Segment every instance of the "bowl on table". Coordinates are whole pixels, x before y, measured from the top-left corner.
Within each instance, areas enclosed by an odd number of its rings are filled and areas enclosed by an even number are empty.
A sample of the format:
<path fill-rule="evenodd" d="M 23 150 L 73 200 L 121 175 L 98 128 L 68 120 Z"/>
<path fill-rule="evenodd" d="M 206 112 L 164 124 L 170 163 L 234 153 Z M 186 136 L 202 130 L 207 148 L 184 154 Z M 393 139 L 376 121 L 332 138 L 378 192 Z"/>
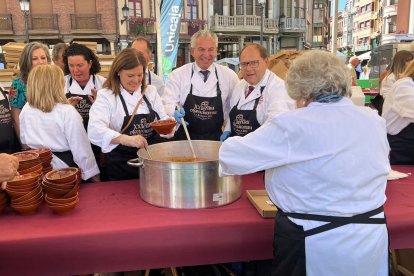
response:
<path fill-rule="evenodd" d="M 176 126 L 176 121 L 171 119 L 166 119 L 168 120 L 160 120 L 153 122 L 149 124 L 158 134 L 166 135 L 172 132 L 174 127 Z"/>
<path fill-rule="evenodd" d="M 74 209 L 78 203 L 79 201 L 79 199 L 76 195 L 76 199 L 73 201 L 69 203 L 63 204 L 56 204 L 50 201 L 51 200 L 46 201 L 46 202 L 48 206 L 54 213 L 59 214 L 65 214 Z"/>
<path fill-rule="evenodd" d="M 51 171 L 46 174 L 45 177 L 46 180 L 53 183 L 67 183 L 72 181 L 76 179 L 79 172 L 77 168 L 74 168 L 70 167 L 68 168 L 60 169 Z"/>

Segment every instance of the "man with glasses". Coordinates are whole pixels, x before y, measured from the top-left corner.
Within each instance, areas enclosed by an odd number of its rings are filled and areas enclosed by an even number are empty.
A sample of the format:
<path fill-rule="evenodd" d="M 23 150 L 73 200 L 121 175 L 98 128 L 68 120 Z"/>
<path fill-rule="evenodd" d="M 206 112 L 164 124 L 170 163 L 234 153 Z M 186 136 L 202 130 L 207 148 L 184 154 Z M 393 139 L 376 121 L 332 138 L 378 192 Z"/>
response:
<path fill-rule="evenodd" d="M 233 90 L 230 104 L 232 108 L 226 121 L 226 125 L 223 133 L 220 138 L 221 142 L 232 136 L 244 136 L 260 127 L 266 120 L 277 114 L 291 110 L 295 108 L 295 102 L 289 97 L 285 88 L 284 81 L 268 69 L 269 63 L 269 58 L 266 48 L 258 44 L 249 44 L 242 49 L 240 53 L 240 68 L 243 79 Z"/>
<path fill-rule="evenodd" d="M 188 130 L 191 138 L 197 140 L 219 140 L 222 133 L 222 128 L 224 120 L 230 110 L 230 96 L 233 89 L 239 81 L 236 73 L 227 67 L 213 63 L 217 55 L 218 45 L 218 39 L 216 35 L 207 30 L 200 30 L 192 36 L 190 44 L 190 52 L 196 62 L 187 64 L 173 71 L 171 74 L 162 97 L 165 108 L 168 115 L 173 115 L 179 123 L 183 117 L 188 124 Z M 182 140 L 186 139 L 183 127 L 179 127 L 175 135 L 175 139 Z M 177 105 L 181 108 L 176 109 Z"/>

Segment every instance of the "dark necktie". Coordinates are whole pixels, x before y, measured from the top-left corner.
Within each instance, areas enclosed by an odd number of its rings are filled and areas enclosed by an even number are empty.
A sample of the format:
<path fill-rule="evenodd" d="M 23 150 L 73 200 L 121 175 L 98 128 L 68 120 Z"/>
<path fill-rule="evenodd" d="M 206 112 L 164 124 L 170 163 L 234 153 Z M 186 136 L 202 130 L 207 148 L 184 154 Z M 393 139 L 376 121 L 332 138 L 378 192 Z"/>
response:
<path fill-rule="evenodd" d="M 248 86 L 248 89 L 245 93 L 245 98 L 247 98 L 254 89 L 256 87 L 252 86 Z"/>
<path fill-rule="evenodd" d="M 203 70 L 199 72 L 202 73 L 204 77 L 204 82 L 206 82 L 208 78 L 209 74 L 209 70 Z"/>

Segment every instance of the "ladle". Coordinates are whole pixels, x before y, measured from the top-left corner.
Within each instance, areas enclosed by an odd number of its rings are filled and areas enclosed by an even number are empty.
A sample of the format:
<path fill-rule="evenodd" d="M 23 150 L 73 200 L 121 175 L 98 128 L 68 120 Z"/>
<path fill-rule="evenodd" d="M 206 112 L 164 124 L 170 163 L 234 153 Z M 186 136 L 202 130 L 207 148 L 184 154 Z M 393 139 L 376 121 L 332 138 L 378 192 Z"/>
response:
<path fill-rule="evenodd" d="M 148 148 L 146 146 L 145 149 L 148 155 L 150 160 L 152 160 L 153 159 Z"/>
<path fill-rule="evenodd" d="M 181 117 L 181 123 L 183 127 L 188 141 L 192 152 L 192 156 L 195 160 L 197 158 L 193 147 L 187 127 L 185 121 L 183 117 Z M 177 105 L 177 110 L 180 111 L 180 107 L 181 106 Z"/>

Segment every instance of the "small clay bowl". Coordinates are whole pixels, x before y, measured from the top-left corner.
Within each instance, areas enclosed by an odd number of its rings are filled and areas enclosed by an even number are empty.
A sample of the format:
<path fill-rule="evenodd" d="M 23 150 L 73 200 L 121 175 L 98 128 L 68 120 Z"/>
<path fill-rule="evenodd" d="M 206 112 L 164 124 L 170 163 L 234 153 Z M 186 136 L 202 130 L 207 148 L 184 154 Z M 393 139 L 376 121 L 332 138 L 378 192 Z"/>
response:
<path fill-rule="evenodd" d="M 161 134 L 166 135 L 172 132 L 173 129 L 176 125 L 176 121 L 174 120 L 168 119 L 170 120 L 160 120 L 153 122 L 149 124 L 158 134 Z"/>
<path fill-rule="evenodd" d="M 72 189 L 58 189 L 51 187 L 50 187 L 46 185 L 44 183 L 42 187 L 48 196 L 50 196 L 56 198 L 60 198 L 69 193 Z"/>
<path fill-rule="evenodd" d="M 59 214 L 63 214 L 67 213 L 75 208 L 79 201 L 79 198 L 77 198 L 76 201 L 73 202 L 69 204 L 55 205 L 49 205 L 49 203 L 47 203 L 48 206 L 54 213 Z"/>
<path fill-rule="evenodd" d="M 32 149 L 28 151 L 25 152 L 33 152 L 39 154 L 39 156 L 42 160 L 44 158 L 52 155 L 51 150 L 48 148 L 42 148 L 38 149 Z"/>
<path fill-rule="evenodd" d="M 17 157 L 20 163 L 30 162 L 31 161 L 38 160 L 39 158 L 39 154 L 34 152 L 27 151 L 25 152 L 17 152 L 12 154 Z"/>
<path fill-rule="evenodd" d="M 54 170 L 46 174 L 45 177 L 47 181 L 55 183 L 67 183 L 72 181 L 76 179 L 76 176 L 78 172 L 78 168 L 63 168 L 65 169 Z"/>
<path fill-rule="evenodd" d="M 40 202 L 29 205 L 13 205 L 12 203 L 11 207 L 16 211 L 21 214 L 26 215 L 32 214 L 36 212 L 41 204 L 42 203 L 40 200 Z"/>
<path fill-rule="evenodd" d="M 19 185 L 21 184 L 22 185 L 28 184 L 34 182 L 38 180 L 40 175 L 37 173 L 27 173 L 29 174 L 19 175 L 15 176 L 11 181 L 8 181 L 8 185 L 11 183 L 12 186 Z"/>
<path fill-rule="evenodd" d="M 78 183 L 77 176 L 75 176 L 77 177 L 73 180 L 69 182 L 65 183 L 56 183 L 48 181 L 45 177 L 45 179 L 43 179 L 43 184 L 53 188 L 60 189 L 71 189 Z"/>
<path fill-rule="evenodd" d="M 77 200 L 78 198 L 78 194 L 77 192 L 74 196 L 67 198 L 54 198 L 47 195 L 45 196 L 45 200 L 47 204 L 52 205 L 62 205 L 69 204 Z"/>
<path fill-rule="evenodd" d="M 42 163 L 40 163 L 36 165 L 27 169 L 21 170 L 20 169 L 18 170 L 19 174 L 27 174 L 32 172 L 37 173 L 42 172 L 43 168 Z"/>
<path fill-rule="evenodd" d="M 42 191 L 41 187 L 39 187 L 35 189 L 22 196 L 18 197 L 12 198 L 12 204 L 25 205 L 25 201 L 26 202 L 34 198 L 34 199 L 38 199 L 41 194 L 42 196 Z"/>

